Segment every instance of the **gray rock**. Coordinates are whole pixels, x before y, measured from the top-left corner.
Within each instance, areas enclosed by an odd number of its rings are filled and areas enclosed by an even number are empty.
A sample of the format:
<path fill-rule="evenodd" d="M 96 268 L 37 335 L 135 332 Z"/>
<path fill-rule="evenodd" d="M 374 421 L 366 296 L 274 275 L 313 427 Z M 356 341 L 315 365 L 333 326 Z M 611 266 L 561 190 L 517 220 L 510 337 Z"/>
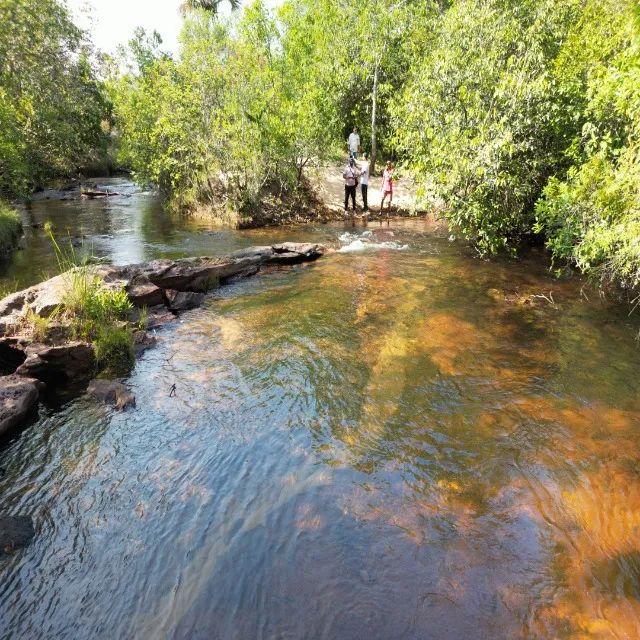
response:
<path fill-rule="evenodd" d="M 169 289 L 165 291 L 166 303 L 169 310 L 177 312 L 197 308 L 202 304 L 205 296 L 203 293 L 199 293 L 187 291 L 178 291 Z"/>
<path fill-rule="evenodd" d="M 221 282 L 243 270 L 251 263 L 251 259 L 208 258 L 199 257 L 175 261 L 157 260 L 144 265 L 144 273 L 151 282 L 164 289 L 201 292 L 217 287 Z"/>
<path fill-rule="evenodd" d="M 28 305 L 36 314 L 42 317 L 48 317 L 56 310 L 63 307 L 64 298 L 70 287 L 70 273 L 66 272 L 32 288 L 35 293 L 33 300 Z"/>
<path fill-rule="evenodd" d="M 35 534 L 31 518 L 27 516 L 16 516 L 0 515 L 0 557 L 6 554 L 8 555 L 27 545 L 31 540 Z"/>
<path fill-rule="evenodd" d="M 118 410 L 123 410 L 130 407 L 135 407 L 136 401 L 135 396 L 129 392 L 123 384 L 117 381 L 102 379 L 94 379 L 89 384 L 87 391 L 88 394 L 98 400 L 112 406 Z"/>
<path fill-rule="evenodd" d="M 268 261 L 271 262 L 289 264 L 315 260 L 322 256 L 326 253 L 326 248 L 322 245 L 315 243 L 300 243 L 287 242 L 272 246 L 274 254 Z"/>
<path fill-rule="evenodd" d="M 26 347 L 25 351 L 27 355 L 26 359 L 16 370 L 17 375 L 36 378 L 48 384 L 56 386 L 72 381 L 76 381 L 86 378 L 95 370 L 95 356 L 92 346 L 88 343 L 80 341 L 71 341 L 61 345 L 51 346 L 35 343 Z"/>
<path fill-rule="evenodd" d="M 12 375 L 0 377 L 0 435 L 7 433 L 17 426 L 21 425 L 38 401 L 40 389 L 44 386 L 38 380 Z"/>
<path fill-rule="evenodd" d="M 133 305 L 140 308 L 147 307 L 163 304 L 163 292 L 161 288 L 147 280 L 146 282 L 135 281 L 125 287 L 129 298 Z"/>

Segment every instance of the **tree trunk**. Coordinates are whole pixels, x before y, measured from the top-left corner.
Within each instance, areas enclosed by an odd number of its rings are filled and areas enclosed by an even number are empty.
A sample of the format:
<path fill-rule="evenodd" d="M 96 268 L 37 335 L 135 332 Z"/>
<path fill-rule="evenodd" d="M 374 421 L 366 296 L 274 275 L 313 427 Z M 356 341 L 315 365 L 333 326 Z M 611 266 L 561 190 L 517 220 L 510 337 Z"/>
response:
<path fill-rule="evenodd" d="M 371 128 L 371 146 L 370 169 L 370 175 L 375 174 L 375 169 L 377 150 L 377 134 L 376 130 L 377 126 L 377 104 L 378 82 L 379 61 L 376 61 L 374 68 L 373 86 L 372 93 L 372 105 Z"/>

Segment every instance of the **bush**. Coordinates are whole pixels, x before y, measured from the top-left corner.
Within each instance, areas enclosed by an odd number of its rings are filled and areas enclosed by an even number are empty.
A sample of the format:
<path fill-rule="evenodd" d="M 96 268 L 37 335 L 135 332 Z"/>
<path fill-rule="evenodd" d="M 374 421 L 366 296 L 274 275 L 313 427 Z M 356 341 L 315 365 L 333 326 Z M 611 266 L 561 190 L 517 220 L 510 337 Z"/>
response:
<path fill-rule="evenodd" d="M 95 338 L 103 328 L 125 320 L 132 307 L 124 288 L 109 288 L 103 281 L 93 273 L 89 266 L 74 268 L 68 272 L 69 280 L 69 290 L 64 299 L 64 307 L 68 316 L 72 318 L 75 332 L 82 337 L 90 340 Z"/>
<path fill-rule="evenodd" d="M 110 373 L 116 375 L 123 375 L 129 372 L 134 363 L 133 337 L 131 329 L 126 326 L 112 326 L 114 325 L 101 328 L 93 342 L 96 358 L 99 368 L 107 370 Z"/>

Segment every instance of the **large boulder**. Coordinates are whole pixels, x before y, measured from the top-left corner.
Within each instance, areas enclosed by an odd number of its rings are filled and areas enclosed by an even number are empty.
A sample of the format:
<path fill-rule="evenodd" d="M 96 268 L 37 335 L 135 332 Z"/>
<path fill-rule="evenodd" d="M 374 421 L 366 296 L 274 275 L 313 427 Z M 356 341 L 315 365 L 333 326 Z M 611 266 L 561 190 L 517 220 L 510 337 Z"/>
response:
<path fill-rule="evenodd" d="M 164 260 L 155 260 L 142 266 L 144 275 L 154 284 L 163 289 L 171 289 L 181 291 L 203 292 L 216 287 L 226 279 L 235 275 L 251 264 L 251 259 L 210 258 L 206 257 L 195 257 L 176 261 Z"/>
<path fill-rule="evenodd" d="M 48 384 L 59 386 L 71 381 L 77 381 L 87 378 L 95 369 L 95 356 L 93 348 L 89 343 L 80 341 L 72 341 L 59 345 L 52 346 L 34 343 L 26 347 L 25 351 L 27 355 L 26 360 L 16 369 L 16 374 L 32 378 L 36 378 Z"/>
<path fill-rule="evenodd" d="M 124 286 L 130 301 L 135 306 L 140 308 L 145 307 L 149 307 L 159 305 L 163 303 L 163 292 L 161 288 L 151 282 L 146 278 L 141 277 Z"/>
<path fill-rule="evenodd" d="M 121 382 L 103 379 L 94 379 L 89 384 L 87 391 L 89 395 L 106 404 L 113 406 L 118 410 L 123 410 L 130 407 L 135 407 L 136 402 L 135 398 Z"/>
<path fill-rule="evenodd" d="M 0 558 L 4 555 L 8 555 L 27 545 L 31 540 L 35 534 L 34 528 L 30 517 L 26 516 L 9 516 L 0 514 Z"/>
<path fill-rule="evenodd" d="M 33 288 L 35 295 L 32 301 L 28 305 L 34 313 L 42 317 L 48 317 L 58 309 L 62 308 L 65 297 L 69 290 L 71 282 L 71 274 L 67 272 L 48 280 Z"/>
<path fill-rule="evenodd" d="M 16 427 L 22 424 L 38 401 L 40 391 L 43 385 L 39 380 L 14 375 L 0 377 L 0 435 L 7 433 Z"/>

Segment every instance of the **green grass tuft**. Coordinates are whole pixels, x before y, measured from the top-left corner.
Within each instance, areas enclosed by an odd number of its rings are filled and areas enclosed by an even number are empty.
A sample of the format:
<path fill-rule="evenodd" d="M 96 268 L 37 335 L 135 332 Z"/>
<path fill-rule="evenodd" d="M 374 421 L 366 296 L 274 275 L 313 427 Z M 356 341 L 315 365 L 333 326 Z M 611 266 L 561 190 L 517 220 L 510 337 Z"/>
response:
<path fill-rule="evenodd" d="M 112 325 L 101 328 L 98 333 L 93 342 L 96 358 L 99 368 L 103 369 L 116 376 L 127 374 L 131 369 L 135 360 L 133 345 L 133 334 L 129 327 L 125 326 L 116 326 Z"/>

